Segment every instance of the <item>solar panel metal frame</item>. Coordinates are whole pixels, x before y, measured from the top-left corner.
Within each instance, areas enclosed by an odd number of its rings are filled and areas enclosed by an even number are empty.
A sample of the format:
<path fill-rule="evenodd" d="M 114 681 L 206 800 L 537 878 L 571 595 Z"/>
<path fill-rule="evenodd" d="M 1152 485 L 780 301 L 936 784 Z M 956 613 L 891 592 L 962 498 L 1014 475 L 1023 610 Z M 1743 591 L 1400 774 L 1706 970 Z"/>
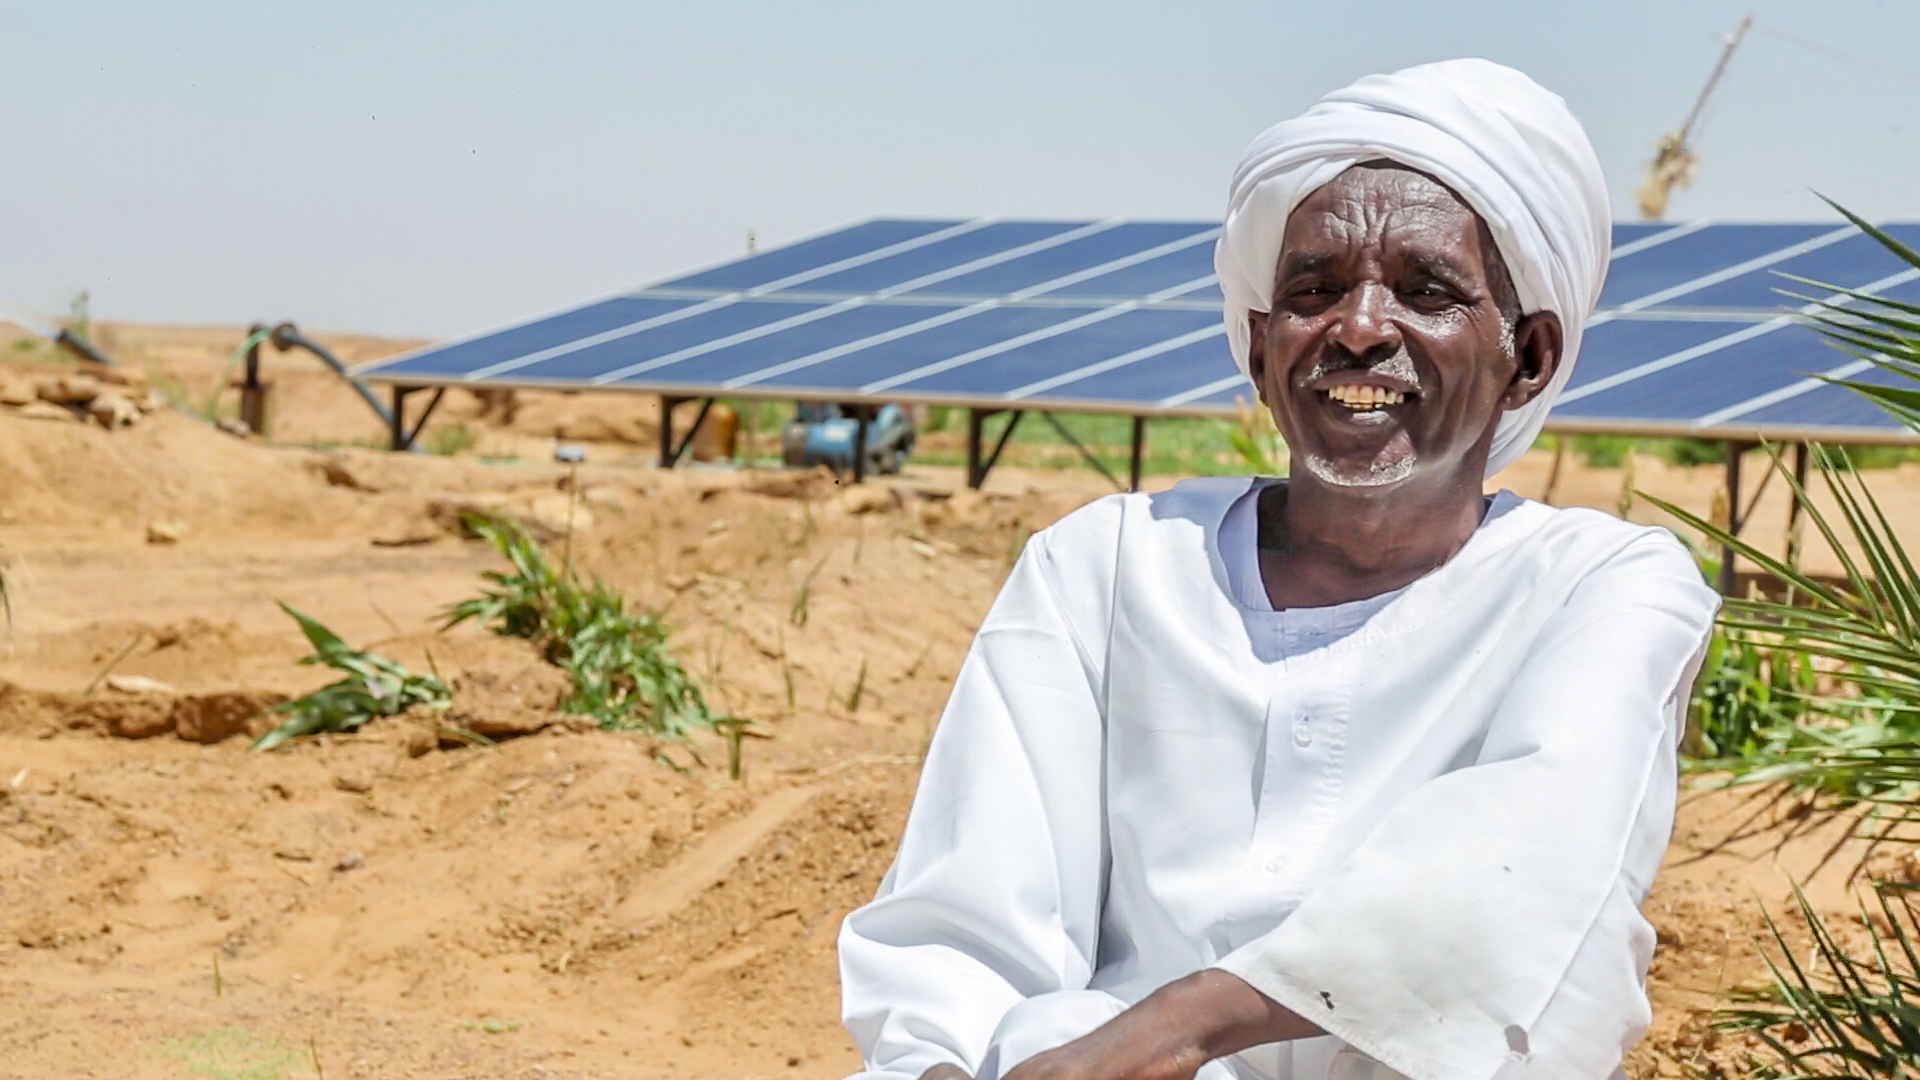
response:
<path fill-rule="evenodd" d="M 1093 314 L 1063 320 L 1054 327 L 1119 317 L 1108 310 L 1215 313 L 1214 330 L 1189 334 L 1195 345 L 1219 336 L 1218 299 L 1186 299 L 1210 282 L 1193 280 L 1166 296 L 1047 296 L 1060 285 L 996 294 L 974 292 L 930 293 L 910 280 L 862 293 L 828 289 L 809 291 L 788 286 L 843 274 L 911 252 L 993 227 L 1052 232 L 1026 244 L 1001 249 L 977 260 L 982 272 L 1121 227 L 1188 229 L 1185 240 L 1161 244 L 1170 251 L 1209 250 L 1218 226 L 1207 222 L 1024 222 L 987 219 L 960 221 L 876 219 L 806 237 L 744 258 L 723 260 L 658 285 L 619 293 L 365 365 L 353 372 L 356 378 L 393 387 L 397 404 L 415 390 L 454 387 L 571 391 L 591 390 L 651 394 L 674 400 L 725 398 L 745 400 L 822 401 L 861 405 L 908 402 L 990 411 L 1078 412 L 1148 417 L 1236 418 L 1237 405 L 1203 399 L 1233 390 L 1238 376 L 1222 375 L 1188 393 L 1158 400 L 1097 400 L 1065 394 L 1035 393 L 1011 399 L 1006 394 L 941 391 L 894 384 L 869 394 L 854 386 L 769 385 L 717 379 L 704 382 L 638 378 L 609 381 L 606 372 L 591 379 L 513 374 L 535 364 L 524 357 L 464 371 L 433 373 L 406 370 L 409 362 L 535 327 L 619 300 L 678 302 L 714 310 L 741 303 L 812 305 L 811 314 L 799 313 L 789 318 L 813 323 L 847 311 L 905 305 L 945 313 L 879 333 L 874 340 L 899 341 L 968 318 L 973 309 L 1013 311 L 1035 308 L 1086 309 Z M 1859 359 L 1788 377 L 1800 380 L 1730 404 L 1733 415 L 1721 423 L 1701 424 L 1699 419 L 1567 412 L 1565 407 L 1598 393 L 1671 367 L 1784 330 L 1803 338 L 1812 333 L 1785 307 L 1686 306 L 1679 302 L 1698 293 L 1739 285 L 1743 280 L 1863 236 L 1851 227 L 1805 223 L 1747 227 L 1706 221 L 1657 226 L 1627 225 L 1616 231 L 1615 260 L 1693 236 L 1731 228 L 1748 230 L 1750 242 L 1805 232 L 1803 238 L 1621 303 L 1603 304 L 1588 324 L 1593 329 L 1615 321 L 1650 322 L 1677 321 L 1691 324 L 1736 327 L 1723 335 L 1732 345 L 1704 344 L 1670 353 L 1641 365 L 1648 370 L 1596 391 L 1591 387 L 1621 375 L 1592 376 L 1606 343 L 1596 346 L 1591 332 L 1574 382 L 1547 422 L 1547 431 L 1703 438 L 1735 442 L 1920 444 L 1920 437 L 1886 416 L 1866 425 L 1778 422 L 1739 419 L 1809 392 L 1836 392 L 1818 381 L 1823 373 L 1861 373 L 1871 366 Z M 682 284 L 737 270 L 751 263 L 881 225 L 924 228 L 913 240 L 871 249 L 859 256 L 819 265 L 749 288 L 719 289 Z M 1894 289 L 1914 284 L 1920 271 L 1908 270 L 1860 286 Z M 977 272 L 964 263 L 928 275 L 935 285 Z M 699 356 L 716 353 L 728 334 L 682 349 Z M 1152 247 L 1112 261 L 1111 265 L 1142 266 L 1152 255 Z M 815 352 L 848 356 L 872 347 L 857 341 Z M 545 350 L 559 355 L 581 351 L 590 336 Z M 748 329 L 731 335 L 751 340 L 785 332 Z M 1057 279 L 1084 279 L 1110 264 L 1098 264 Z M 1035 331 L 1034 344 L 1080 329 Z M 696 318 L 667 312 L 659 325 Z M 1001 353 L 1026 346 L 1009 344 L 1018 334 L 996 346 Z M 1221 358 L 1227 354 L 1224 340 L 1214 342 Z M 405 434 L 396 419 L 396 446 Z M 627 367 L 645 368 L 657 358 Z M 1772 395 L 1779 400 L 1754 406 Z M 1707 416 L 1730 412 L 1722 407 Z M 896 246 L 902 251 L 878 255 Z"/>

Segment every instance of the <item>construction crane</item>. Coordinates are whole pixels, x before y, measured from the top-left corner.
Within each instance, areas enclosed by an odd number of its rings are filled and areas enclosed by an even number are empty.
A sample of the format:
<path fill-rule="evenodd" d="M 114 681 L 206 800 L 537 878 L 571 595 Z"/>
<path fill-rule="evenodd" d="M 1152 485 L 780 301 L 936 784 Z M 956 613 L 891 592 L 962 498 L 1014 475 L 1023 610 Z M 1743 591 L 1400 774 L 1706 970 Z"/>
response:
<path fill-rule="evenodd" d="M 1754 22 L 1750 13 L 1726 40 L 1723 52 L 1685 121 L 1678 130 L 1663 135 L 1656 145 L 1656 153 L 1647 175 L 1637 192 L 1638 205 L 1643 218 L 1651 222 L 1663 219 L 1673 189 L 1689 187 L 1698 170 L 1699 162 L 1689 143 L 1690 136 L 1735 51 Z"/>

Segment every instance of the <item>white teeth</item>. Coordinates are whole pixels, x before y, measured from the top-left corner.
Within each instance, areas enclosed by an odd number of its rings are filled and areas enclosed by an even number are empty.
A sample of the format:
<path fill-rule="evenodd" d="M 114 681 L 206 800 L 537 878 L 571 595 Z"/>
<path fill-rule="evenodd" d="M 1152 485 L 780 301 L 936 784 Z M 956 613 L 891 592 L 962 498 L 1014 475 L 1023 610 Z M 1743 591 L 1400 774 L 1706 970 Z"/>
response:
<path fill-rule="evenodd" d="M 1382 387 L 1367 385 L 1341 385 L 1329 388 L 1326 392 L 1330 398 L 1356 411 L 1368 410 L 1378 406 L 1392 406 L 1402 404 L 1406 398 L 1404 393 Z"/>

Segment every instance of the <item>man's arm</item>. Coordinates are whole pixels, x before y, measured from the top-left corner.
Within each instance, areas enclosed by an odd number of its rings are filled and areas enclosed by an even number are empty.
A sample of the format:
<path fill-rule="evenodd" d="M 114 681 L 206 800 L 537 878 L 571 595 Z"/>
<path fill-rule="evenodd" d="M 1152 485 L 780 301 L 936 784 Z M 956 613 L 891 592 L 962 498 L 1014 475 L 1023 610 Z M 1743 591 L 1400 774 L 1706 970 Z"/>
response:
<path fill-rule="evenodd" d="M 1571 1075 L 1605 1075 L 1645 1021 L 1640 981 L 1653 943 L 1637 905 L 1659 864 L 1674 808 L 1676 720 L 1684 708 L 1691 669 L 1718 603 L 1677 545 L 1665 541 L 1640 545 L 1593 576 L 1539 641 L 1504 699 L 1474 764 L 1421 786 L 1283 926 L 1208 970 L 1171 984 L 1093 1033 L 1014 1070 L 1005 1080 L 1189 1080 L 1205 1062 L 1261 1044 L 1331 1033 L 1416 1079 L 1486 1075 L 1514 1055 Z"/>
<path fill-rule="evenodd" d="M 1204 1063 L 1259 1045 L 1320 1036 L 1321 1029 L 1260 993 L 1242 979 L 1218 969 L 1207 969 L 1163 987 L 1096 1031 L 1061 1048 L 1034 1057 L 1005 1076 L 1009 1080 L 1190 1080 Z M 925 1077 L 921 1080 L 964 1080 L 964 1072 L 950 1077 Z"/>
<path fill-rule="evenodd" d="M 875 901 L 846 918 L 839 940 L 845 1020 L 873 1076 L 897 1080 L 980 1071 L 1002 1039 L 1053 1046 L 1095 1027 L 1124 1006 L 1086 989 L 1098 948 L 1101 889 L 1107 860 L 1102 794 L 1104 726 L 1089 653 L 1081 648 L 1049 579 L 1047 533 L 1031 541 L 984 622 L 961 670 L 929 751 L 900 850 Z M 1100 614 L 1076 608 L 1073 614 L 1091 622 Z"/>
<path fill-rule="evenodd" d="M 1222 958 L 1218 965 L 1380 1063 L 1415 1080 L 1482 1080 L 1519 1060 L 1543 1076 L 1606 1076 L 1651 1020 L 1642 982 L 1655 944 L 1639 905 L 1661 864 L 1677 797 L 1677 743 L 1691 676 L 1719 603 L 1685 550 L 1669 536 L 1649 534 L 1614 553 L 1585 577 L 1537 635 L 1528 635 L 1512 681 L 1506 682 L 1472 763 L 1414 787 L 1276 929 Z"/>

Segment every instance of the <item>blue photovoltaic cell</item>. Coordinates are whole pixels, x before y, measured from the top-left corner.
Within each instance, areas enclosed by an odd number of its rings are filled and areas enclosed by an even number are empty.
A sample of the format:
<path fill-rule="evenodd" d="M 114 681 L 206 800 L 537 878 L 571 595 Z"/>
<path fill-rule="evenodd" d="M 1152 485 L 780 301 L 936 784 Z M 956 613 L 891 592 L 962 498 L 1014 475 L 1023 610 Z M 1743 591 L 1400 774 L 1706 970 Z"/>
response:
<path fill-rule="evenodd" d="M 1887 414 L 1857 392 L 1838 386 L 1823 386 L 1778 404 L 1756 410 L 1741 418 L 1744 423 L 1864 428 L 1886 428 L 1893 425 Z M 1854 380 L 1889 385 L 1897 380 L 1877 370 L 1854 376 Z"/>
<path fill-rule="evenodd" d="M 619 297 L 515 327 L 397 359 L 391 363 L 419 375 L 458 375 L 658 317 L 692 306 L 696 301 L 648 299 Z"/>
<path fill-rule="evenodd" d="M 1154 404 L 1226 377 L 1234 377 L 1237 390 L 1227 393 L 1224 404 L 1231 406 L 1234 395 L 1251 396 L 1251 386 L 1240 381 L 1223 337 L 1214 337 L 1108 373 L 1078 385 L 1072 397 L 1108 404 L 1135 402 Z M 1063 388 L 1040 396 L 1057 400 L 1068 397 Z"/>
<path fill-rule="evenodd" d="M 689 385 L 715 385 L 772 365 L 918 322 L 953 309 L 915 305 L 861 305 L 838 311 L 803 323 L 708 351 L 696 357 L 622 378 L 619 382 L 658 382 Z M 607 364 L 607 372 L 625 365 Z M 812 309 L 824 313 L 827 307 Z"/>
<path fill-rule="evenodd" d="M 1603 309 L 1632 301 L 1702 277 L 1760 256 L 1774 254 L 1815 236 L 1833 231 L 1833 225 L 1743 225 L 1705 228 L 1611 262 L 1599 307 Z"/>
<path fill-rule="evenodd" d="M 740 332 L 753 330 L 791 318 L 821 311 L 826 305 L 760 301 L 731 304 L 614 340 L 572 351 L 521 368 L 513 374 L 519 377 L 548 380 L 569 379 L 589 380 L 625 365 L 659 358 Z"/>
<path fill-rule="evenodd" d="M 949 359 L 1032 332 L 1052 327 L 1097 309 L 999 307 L 944 325 L 930 332 L 905 337 L 767 380 L 761 385 L 812 388 L 859 387 L 939 361 Z"/>
<path fill-rule="evenodd" d="M 1048 295 L 1060 297 L 1082 296 L 1112 298 L 1150 296 L 1172 288 L 1211 278 L 1213 245 L 1210 241 L 1055 290 Z M 1210 283 L 1181 294 L 1182 301 L 1206 301 L 1218 306 L 1223 299 L 1216 283 Z"/>
<path fill-rule="evenodd" d="M 1903 303 L 1920 305 L 1920 280 L 1911 280 L 1902 284 L 1880 291 L 1876 295 L 1882 298 L 1898 301 Z M 1920 279 L 1920 274 L 1915 276 Z"/>
<path fill-rule="evenodd" d="M 1823 345 L 1819 335 L 1803 327 L 1789 326 L 1650 374 L 1568 405 L 1584 415 L 1629 415 L 1662 420 L 1689 419 L 1705 415 L 1839 365 L 1850 358 Z"/>
<path fill-rule="evenodd" d="M 858 294 L 894 288 L 932 274 L 945 272 L 980 259 L 1002 255 L 1028 244 L 1049 240 L 1080 227 L 1077 223 L 1008 222 L 990 225 L 888 257 L 811 280 L 793 287 L 810 292 L 842 292 Z"/>
<path fill-rule="evenodd" d="M 773 250 L 705 271 L 663 283 L 670 287 L 727 290 L 752 288 L 842 260 L 882 249 L 890 245 L 918 239 L 961 224 L 957 221 L 913 221 L 883 220 L 863 224 L 824 236 Z"/>
<path fill-rule="evenodd" d="M 1186 404 L 1200 406 L 1209 406 L 1225 410 L 1233 410 L 1237 413 L 1243 403 L 1252 404 L 1253 395 L 1249 385 L 1243 382 L 1224 389 L 1217 390 L 1205 396 L 1191 399 Z"/>
<path fill-rule="evenodd" d="M 801 391 L 877 400 L 939 400 L 1151 411 L 1164 407 L 1229 412 L 1248 389 L 1237 378 L 1219 322 L 1220 291 L 1211 274 L 1216 225 L 1209 222 L 988 222 L 877 220 L 802 241 L 669 281 L 670 295 L 641 291 L 367 366 L 359 375 L 402 386 L 475 380 L 505 385 L 614 385 L 666 393 L 737 392 L 767 397 Z M 1597 322 L 1589 326 L 1569 393 L 1554 415 L 1631 431 L 1637 423 L 1668 432 L 1714 417 L 1743 439 L 1794 428 L 1856 428 L 1864 434 L 1904 431 L 1870 403 L 1830 386 L 1807 390 L 1804 378 L 1851 362 L 1814 330 L 1784 321 L 1796 306 L 1778 291 L 1818 292 L 1782 277 L 1784 273 L 1853 288 L 1912 271 L 1869 238 L 1855 233 L 1797 254 L 1795 248 L 1840 229 L 1832 223 L 1685 225 L 1625 223 L 1614 228 L 1614 245 L 1650 244 L 1613 259 Z M 1920 304 L 1919 278 L 1881 288 L 1887 298 Z M 1920 224 L 1889 225 L 1896 238 L 1920 246 Z M 1642 310 L 1608 310 L 1669 291 L 1675 295 Z M 787 289 L 744 298 L 732 295 L 779 282 Z"/>
<path fill-rule="evenodd" d="M 1219 318 L 1206 312 L 1135 310 L 1118 316 L 902 384 L 901 391 L 955 394 L 977 393 L 1005 394 L 1021 387 L 1129 353 L 1150 344 L 1170 340 L 1198 329 L 1218 326 Z M 1224 337 L 1214 345 L 1224 350 Z"/>
<path fill-rule="evenodd" d="M 1805 303 L 1783 293 L 1811 296 L 1826 295 L 1823 290 L 1788 277 L 1798 277 L 1846 288 L 1857 288 L 1909 268 L 1869 236 L 1857 234 L 1842 241 L 1777 264 L 1713 285 L 1671 302 L 1676 306 L 1708 308 L 1722 307 L 1768 309 Z"/>
<path fill-rule="evenodd" d="M 1615 320 L 1587 329 L 1568 389 L 1578 389 L 1591 382 L 1708 342 L 1723 335 L 1748 329 L 1752 324 L 1745 322 L 1722 322 L 1650 320 Z"/>
<path fill-rule="evenodd" d="M 997 296 L 1024 290 L 1089 270 L 1207 230 L 1188 224 L 1179 226 L 1161 225 L 1119 226 L 1002 263 L 923 287 L 925 291 L 944 295 Z"/>
<path fill-rule="evenodd" d="M 1615 223 L 1612 232 L 1612 244 L 1616 249 L 1661 233 L 1669 231 L 1675 227 L 1667 224 Z"/>

